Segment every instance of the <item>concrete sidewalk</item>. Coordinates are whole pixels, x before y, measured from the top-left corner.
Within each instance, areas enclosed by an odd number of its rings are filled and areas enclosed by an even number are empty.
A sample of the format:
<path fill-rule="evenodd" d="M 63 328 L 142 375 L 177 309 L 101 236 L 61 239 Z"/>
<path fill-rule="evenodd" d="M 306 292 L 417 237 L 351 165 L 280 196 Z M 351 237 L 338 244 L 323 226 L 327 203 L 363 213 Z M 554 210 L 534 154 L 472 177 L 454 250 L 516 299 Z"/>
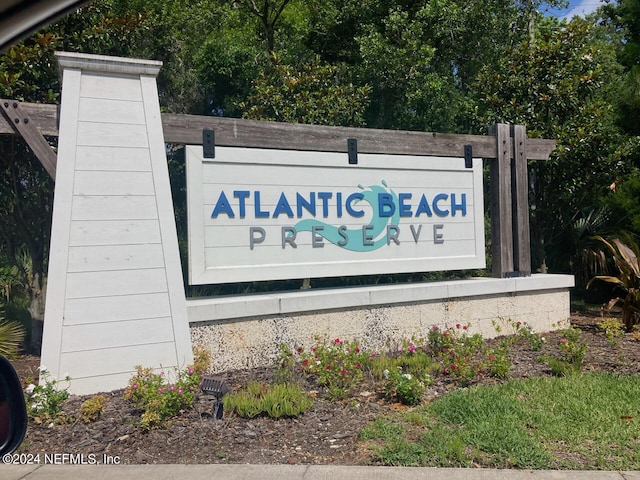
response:
<path fill-rule="evenodd" d="M 404 467 L 376 467 L 309 465 L 234 465 L 222 464 L 200 465 L 6 465 L 0 464 L 0 479 L 5 480 L 57 480 L 80 479 L 103 480 L 135 479 L 156 480 L 180 479 L 197 480 L 209 480 L 213 479 L 232 480 L 258 479 L 263 480 L 324 480 L 335 479 L 362 480 L 414 480 L 418 479 L 441 480 L 640 480 L 640 472 L 519 470 L 426 468 Z"/>

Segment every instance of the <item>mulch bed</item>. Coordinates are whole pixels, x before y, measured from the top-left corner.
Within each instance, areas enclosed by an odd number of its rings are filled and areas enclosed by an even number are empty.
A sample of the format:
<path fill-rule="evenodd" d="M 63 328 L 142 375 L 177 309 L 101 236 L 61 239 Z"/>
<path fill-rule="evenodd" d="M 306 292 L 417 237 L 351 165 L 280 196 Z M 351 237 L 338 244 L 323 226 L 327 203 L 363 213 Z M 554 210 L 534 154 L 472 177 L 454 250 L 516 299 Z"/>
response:
<path fill-rule="evenodd" d="M 107 392 L 107 409 L 98 421 L 86 424 L 76 420 L 64 425 L 35 424 L 31 419 L 25 441 L 18 452 L 30 454 L 65 454 L 91 456 L 101 461 L 106 454 L 124 464 L 170 463 L 179 464 L 201 463 L 308 464 L 371 465 L 370 453 L 365 444 L 357 439 L 357 435 L 368 422 L 406 407 L 386 400 L 372 381 L 367 381 L 342 402 L 329 402 L 321 388 L 311 383 L 304 386 L 310 391 L 316 391 L 313 407 L 299 417 L 275 420 L 263 417 L 248 420 L 227 414 L 219 421 L 212 416 L 215 398 L 200 394 L 194 408 L 172 419 L 167 428 L 144 432 L 137 424 L 140 412 L 122 398 L 122 391 Z M 640 343 L 627 333 L 614 348 L 602 332 L 597 331 L 595 324 L 599 317 L 583 315 L 572 315 L 572 324 L 583 329 L 582 338 L 588 345 L 583 371 L 603 371 L 637 375 L 640 371 Z M 560 337 L 554 332 L 545 335 L 546 341 L 542 351 L 533 351 L 527 341 L 516 342 L 511 349 L 513 361 L 508 377 L 514 379 L 551 375 L 548 366 L 537 360 L 540 355 L 553 354 Z M 232 371 L 221 374 L 232 389 L 241 387 L 250 379 L 269 381 L 273 379 L 274 369 L 255 369 L 248 371 Z M 13 362 L 22 380 L 37 377 L 39 358 L 35 356 L 24 356 Z M 428 402 L 457 387 L 448 377 L 436 376 L 423 401 Z M 72 396 L 65 405 L 65 412 L 71 417 L 77 417 L 80 405 L 87 397 Z M 500 380 L 482 376 L 476 384 L 494 384 Z"/>

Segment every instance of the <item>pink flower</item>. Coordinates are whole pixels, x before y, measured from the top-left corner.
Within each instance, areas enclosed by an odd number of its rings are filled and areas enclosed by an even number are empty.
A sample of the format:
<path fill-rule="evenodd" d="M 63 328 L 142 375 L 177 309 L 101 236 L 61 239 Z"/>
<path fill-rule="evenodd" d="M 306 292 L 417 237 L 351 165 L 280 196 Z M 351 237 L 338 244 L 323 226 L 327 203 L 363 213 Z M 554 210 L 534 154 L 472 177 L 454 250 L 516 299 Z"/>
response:
<path fill-rule="evenodd" d="M 559 341 L 562 343 L 566 343 L 569 341 L 565 338 L 563 338 Z"/>
<path fill-rule="evenodd" d="M 132 389 L 135 390 L 138 388 L 138 384 L 134 384 L 133 386 L 132 384 Z"/>
<path fill-rule="evenodd" d="M 461 326 L 458 322 L 456 325 L 457 330 L 458 329 L 462 328 L 461 327 Z"/>
<path fill-rule="evenodd" d="M 414 353 L 416 349 L 415 345 L 411 345 L 408 350 L 409 350 L 410 353 Z"/>
<path fill-rule="evenodd" d="M 178 389 L 178 394 L 181 395 L 183 394 L 183 390 L 182 389 Z"/>
<path fill-rule="evenodd" d="M 194 373 L 194 370 L 191 368 L 188 369 L 188 374 L 191 375 Z"/>
<path fill-rule="evenodd" d="M 302 347 L 298 347 L 296 350 L 298 354 L 302 354 L 304 350 L 303 349 Z"/>
<path fill-rule="evenodd" d="M 175 389 L 175 388 L 172 384 L 169 388 L 170 391 L 174 391 Z"/>
<path fill-rule="evenodd" d="M 489 354 L 489 359 L 490 361 L 494 361 L 495 359 L 495 357 L 492 353 L 490 356 Z"/>
<path fill-rule="evenodd" d="M 334 343 L 339 344 L 341 344 L 342 343 L 340 339 L 338 338 L 337 337 L 334 341 Z"/>
<path fill-rule="evenodd" d="M 347 370 L 346 369 L 342 369 L 340 373 L 342 374 L 340 375 L 345 375 L 347 374 Z"/>
<path fill-rule="evenodd" d="M 329 365 L 327 365 L 326 368 L 326 370 L 331 370 L 331 366 Z"/>
<path fill-rule="evenodd" d="M 163 389 L 162 388 L 158 388 L 158 391 L 156 391 L 160 394 L 164 393 L 163 392 Z"/>

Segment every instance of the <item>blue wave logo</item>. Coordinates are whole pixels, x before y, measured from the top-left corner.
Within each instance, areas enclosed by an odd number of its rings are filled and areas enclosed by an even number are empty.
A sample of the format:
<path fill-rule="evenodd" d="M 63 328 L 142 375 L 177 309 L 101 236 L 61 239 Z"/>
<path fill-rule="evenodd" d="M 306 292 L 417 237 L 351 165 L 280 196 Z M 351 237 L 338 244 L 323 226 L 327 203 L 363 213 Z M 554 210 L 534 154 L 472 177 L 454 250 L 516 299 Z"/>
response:
<path fill-rule="evenodd" d="M 368 225 L 367 236 L 373 239 L 373 243 L 365 242 L 362 227 L 355 229 L 345 229 L 340 232 L 340 227 L 323 222 L 316 219 L 308 219 L 298 222 L 294 227 L 296 231 L 311 231 L 315 227 L 322 227 L 323 229 L 315 232 L 329 242 L 341 248 L 357 252 L 365 252 L 378 249 L 387 245 L 387 225 L 397 225 L 399 221 L 399 209 L 396 208 L 393 215 L 386 217 L 378 216 L 380 194 L 387 194 L 391 196 L 395 205 L 399 204 L 396 193 L 389 189 L 387 184 L 383 179 L 381 182 L 384 188 L 376 185 L 365 187 L 359 184 L 358 188 L 362 191 L 363 198 L 354 203 L 363 201 L 369 204 L 372 210 L 372 219 L 363 225 Z M 345 234 L 349 239 L 345 245 Z"/>

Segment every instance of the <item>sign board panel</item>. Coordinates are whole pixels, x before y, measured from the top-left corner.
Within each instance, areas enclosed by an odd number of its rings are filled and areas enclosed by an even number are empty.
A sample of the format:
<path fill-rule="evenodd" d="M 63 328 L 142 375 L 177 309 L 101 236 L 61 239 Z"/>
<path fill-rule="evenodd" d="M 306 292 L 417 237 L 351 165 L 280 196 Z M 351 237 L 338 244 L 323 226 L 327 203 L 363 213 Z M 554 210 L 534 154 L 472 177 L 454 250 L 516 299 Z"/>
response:
<path fill-rule="evenodd" d="M 357 165 L 350 165 L 346 154 L 326 152 L 224 147 L 215 147 L 215 159 L 204 159 L 202 146 L 186 146 L 190 284 L 210 284 L 265 280 L 326 277 L 481 268 L 485 267 L 482 159 L 473 159 L 472 168 L 465 168 L 464 158 L 452 158 L 367 154 L 359 154 Z"/>

